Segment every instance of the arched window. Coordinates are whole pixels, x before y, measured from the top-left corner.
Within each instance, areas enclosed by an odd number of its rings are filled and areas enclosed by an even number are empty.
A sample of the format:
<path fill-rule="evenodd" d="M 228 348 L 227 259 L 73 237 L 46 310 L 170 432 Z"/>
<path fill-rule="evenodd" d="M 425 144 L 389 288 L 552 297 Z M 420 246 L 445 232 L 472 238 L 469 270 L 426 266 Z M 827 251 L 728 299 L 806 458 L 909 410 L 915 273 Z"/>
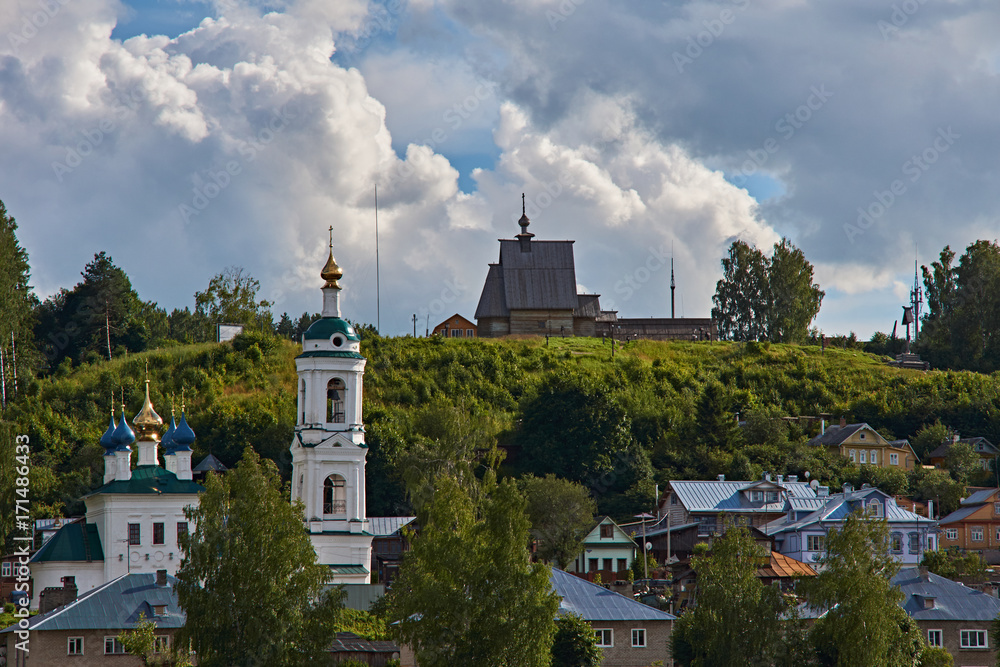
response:
<path fill-rule="evenodd" d="M 323 512 L 325 515 L 334 514 L 346 514 L 346 497 L 345 480 L 342 476 L 334 474 L 325 479 L 324 483 Z"/>
<path fill-rule="evenodd" d="M 883 515 L 881 503 L 876 499 L 871 499 L 868 504 L 868 511 L 872 516 L 879 517 Z"/>
<path fill-rule="evenodd" d="M 299 406 L 301 414 L 301 419 L 300 423 L 305 424 L 306 396 L 306 381 L 302 379 L 301 384 L 299 400 Z"/>
<path fill-rule="evenodd" d="M 331 423 L 345 423 L 345 413 L 344 409 L 346 398 L 346 387 L 342 379 L 338 378 L 334 378 L 329 381 L 327 391 L 327 402 L 328 406 L 326 422 Z"/>

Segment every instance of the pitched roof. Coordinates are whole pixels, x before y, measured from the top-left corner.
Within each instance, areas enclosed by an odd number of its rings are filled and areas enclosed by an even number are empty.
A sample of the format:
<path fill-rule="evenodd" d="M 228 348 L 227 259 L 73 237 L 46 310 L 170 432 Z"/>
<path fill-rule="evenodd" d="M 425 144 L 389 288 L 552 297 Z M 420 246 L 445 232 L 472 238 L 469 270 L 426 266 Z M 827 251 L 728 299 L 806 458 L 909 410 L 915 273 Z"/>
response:
<path fill-rule="evenodd" d="M 745 481 L 684 480 L 670 482 L 670 487 L 688 512 L 710 512 L 773 513 L 785 511 L 785 500 L 775 503 L 752 503 L 742 494 L 742 490 L 753 483 Z M 806 482 L 782 482 L 781 486 L 789 498 L 816 498 L 815 490 Z"/>
<path fill-rule="evenodd" d="M 939 520 L 939 524 L 943 525 L 963 520 L 971 515 L 981 508 L 983 504 L 977 504 L 975 505 L 968 505 L 960 508 L 947 515 Z"/>
<path fill-rule="evenodd" d="M 961 506 L 986 503 L 991 501 L 992 496 L 998 492 L 998 488 L 987 488 L 983 489 L 980 489 L 974 492 L 967 498 L 961 501 Z"/>
<path fill-rule="evenodd" d="M 369 532 L 376 537 L 387 537 L 395 534 L 403 527 L 415 520 L 414 516 L 393 516 L 389 517 L 368 517 L 369 527 Z"/>
<path fill-rule="evenodd" d="M 612 519 L 608 516 L 604 516 L 596 522 L 592 529 L 588 532 L 583 541 L 583 545 L 620 545 L 626 542 L 632 546 L 638 548 L 633 539 Z M 608 538 L 601 539 L 598 533 L 600 526 L 608 524 L 613 525 L 613 536 L 609 542 Z"/>
<path fill-rule="evenodd" d="M 816 576 L 816 571 L 809 565 L 797 560 L 775 551 L 771 551 L 769 562 L 766 566 L 757 569 L 757 577 L 772 578 L 787 578 L 799 576 Z"/>
<path fill-rule="evenodd" d="M 135 468 L 129 480 L 116 480 L 104 485 L 84 496 L 85 497 L 98 494 L 198 494 L 206 489 L 201 485 L 189 480 L 179 480 L 175 474 L 155 465 L 148 465 Z"/>
<path fill-rule="evenodd" d="M 574 313 L 574 317 L 581 317 L 596 318 L 601 315 L 601 308 L 599 299 L 600 295 L 596 294 L 578 294 L 578 303 Z"/>
<path fill-rule="evenodd" d="M 216 457 L 213 454 L 209 453 L 201 462 L 192 469 L 192 472 L 204 472 L 213 471 L 222 472 L 229 469 Z"/>
<path fill-rule="evenodd" d="M 785 516 L 775 520 L 762 527 L 767 535 L 773 535 L 784 532 L 800 530 L 812 525 L 826 523 L 840 523 L 863 504 L 868 503 L 873 495 L 880 496 L 884 502 L 884 517 L 890 525 L 901 523 L 913 523 L 931 525 L 938 523 L 933 520 L 919 515 L 897 506 L 893 498 L 876 488 L 868 488 L 845 493 L 831 494 L 819 509 L 802 518 L 790 521 Z"/>
<path fill-rule="evenodd" d="M 629 621 L 652 620 L 675 620 L 675 616 L 631 599 L 558 569 L 552 568 L 550 578 L 554 590 L 561 598 L 559 613 L 576 613 L 588 621 Z"/>
<path fill-rule="evenodd" d="M 1000 613 L 1000 600 L 984 593 L 968 588 L 961 584 L 931 573 L 922 576 L 919 568 L 912 567 L 901 569 L 892 580 L 893 584 L 900 587 L 906 596 L 901 606 L 916 621 L 993 621 Z M 933 599 L 933 607 L 927 608 L 926 599 Z"/>
<path fill-rule="evenodd" d="M 175 588 L 177 581 L 174 577 L 167 576 L 167 587 L 156 586 L 156 573 L 129 573 L 88 591 L 72 602 L 44 614 L 40 614 L 29 619 L 29 630 L 82 630 L 86 629 L 109 630 L 131 629 L 143 613 L 147 619 L 155 620 L 158 628 L 178 628 L 183 627 L 186 615 L 178 605 Z M 155 617 L 153 606 L 166 606 L 166 614 Z M 15 624 L 2 632 L 8 632 L 18 628 Z"/>
<path fill-rule="evenodd" d="M 369 640 L 362 638 L 355 634 L 350 632 L 337 632 L 329 651 L 335 653 L 341 653 L 345 652 L 354 653 L 398 653 L 401 648 L 391 641 Z"/>
<path fill-rule="evenodd" d="M 33 556 L 30 562 L 61 562 L 65 561 L 86 562 L 100 562 L 104 560 L 104 555 L 102 545 L 96 524 L 79 520 L 65 525 L 56 532 Z"/>
<path fill-rule="evenodd" d="M 848 424 L 842 427 L 837 425 L 827 427 L 824 433 L 813 438 L 806 443 L 810 445 L 838 446 L 845 440 L 862 429 L 867 429 L 875 433 L 882 442 L 887 442 L 873 428 L 866 423 L 858 423 L 854 424 Z"/>

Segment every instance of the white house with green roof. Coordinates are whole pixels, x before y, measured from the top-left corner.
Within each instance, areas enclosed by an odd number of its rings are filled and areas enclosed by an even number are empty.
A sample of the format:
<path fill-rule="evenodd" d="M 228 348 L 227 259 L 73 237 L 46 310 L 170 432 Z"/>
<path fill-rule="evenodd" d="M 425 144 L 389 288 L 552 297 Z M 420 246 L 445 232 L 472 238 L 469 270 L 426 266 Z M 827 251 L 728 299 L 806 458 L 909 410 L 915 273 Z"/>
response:
<path fill-rule="evenodd" d="M 153 409 L 147 380 L 144 406 L 133 422 L 136 432 L 131 429 L 124 415 L 124 406 L 117 426 L 112 412 L 110 426 L 99 442 L 105 449 L 105 484 L 85 496 L 86 516 L 64 526 L 35 553 L 28 565 L 33 579 L 32 608 L 38 608 L 40 594 L 47 588 L 61 587 L 65 577 L 73 577 L 81 594 L 129 573 L 151 573 L 164 569 L 172 577 L 179 567 L 182 555 L 177 538 L 190 529 L 183 509 L 198 504 L 198 494 L 205 489 L 192 480 L 191 449 L 196 437 L 183 414 L 178 426 L 172 417 L 170 427 L 162 439 L 164 467 L 159 466 L 160 429 L 163 422 Z M 132 443 L 138 448 L 137 467 L 131 469 Z"/>
<path fill-rule="evenodd" d="M 298 382 L 297 421 L 290 449 L 292 457 L 291 500 L 301 500 L 305 506 L 305 523 L 319 562 L 330 567 L 334 583 L 370 583 L 372 536 L 366 515 L 365 492 L 365 471 L 367 448 L 365 443 L 362 410 L 363 377 L 366 360 L 360 353 L 360 337 L 352 325 L 341 317 L 339 298 L 341 288 L 338 281 L 344 274 L 332 256 L 332 243 L 329 258 L 320 275 L 324 278 L 322 316 L 303 334 L 302 352 L 296 359 Z"/>

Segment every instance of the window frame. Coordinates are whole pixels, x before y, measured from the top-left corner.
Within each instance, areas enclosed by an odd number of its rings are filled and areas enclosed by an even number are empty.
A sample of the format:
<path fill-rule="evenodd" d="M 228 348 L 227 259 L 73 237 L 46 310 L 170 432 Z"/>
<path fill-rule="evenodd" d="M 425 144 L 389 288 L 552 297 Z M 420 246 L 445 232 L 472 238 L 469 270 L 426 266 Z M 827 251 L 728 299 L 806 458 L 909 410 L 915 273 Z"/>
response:
<path fill-rule="evenodd" d="M 141 523 L 128 523 L 128 546 L 141 546 Z"/>
<path fill-rule="evenodd" d="M 849 452 L 849 458 L 852 463 L 856 463 L 856 450 L 854 449 L 850 449 Z"/>
<path fill-rule="evenodd" d="M 614 631 L 610 628 L 594 628 L 595 635 L 597 639 L 596 646 L 603 648 L 614 648 Z M 607 641 L 606 643 L 603 634 L 607 633 Z"/>
<path fill-rule="evenodd" d="M 466 329 L 466 338 L 470 338 L 475 337 L 475 333 L 474 329 L 469 328 L 471 329 Z"/>
<path fill-rule="evenodd" d="M 13 571 L 12 562 L 8 561 L 3 561 L 0 565 L 0 576 L 5 577 L 13 577 Z"/>
<path fill-rule="evenodd" d="M 768 491 L 765 495 L 765 502 L 770 504 L 771 503 L 776 503 L 780 501 L 780 493 L 777 491 Z"/>
<path fill-rule="evenodd" d="M 984 650 L 989 649 L 989 642 L 987 630 L 983 629 L 960 629 L 960 649 L 977 649 Z M 983 639 L 982 643 L 977 643 L 973 646 L 969 641 L 974 635 L 978 639 Z"/>
<path fill-rule="evenodd" d="M 890 549 L 892 553 L 897 554 L 903 554 L 903 537 L 902 533 L 897 532 L 893 532 L 890 536 Z"/>
<path fill-rule="evenodd" d="M 954 528 L 945 528 L 945 538 L 950 541 L 954 541 L 958 540 L 958 529 Z"/>
<path fill-rule="evenodd" d="M 1000 502 L 995 502 L 993 503 L 994 509 L 994 515 L 996 515 L 1000 516 Z"/>
<path fill-rule="evenodd" d="M 181 546 L 182 535 L 188 535 L 188 521 L 178 521 L 176 525 L 176 530 L 177 544 Z"/>
<path fill-rule="evenodd" d="M 873 465 L 877 465 L 877 461 L 878 457 L 877 458 L 878 450 L 876 449 L 870 449 L 869 452 L 869 462 Z"/>
<path fill-rule="evenodd" d="M 631 628 L 631 646 L 634 648 L 647 648 L 646 639 L 646 632 L 645 628 Z M 637 635 L 641 641 L 637 642 Z"/>
<path fill-rule="evenodd" d="M 880 518 L 884 516 L 884 509 L 882 503 L 878 499 L 872 498 L 867 502 L 865 506 L 868 513 L 875 517 Z"/>
<path fill-rule="evenodd" d="M 595 558 L 587 558 L 587 572 L 594 572 L 599 571 L 599 559 Z"/>
<path fill-rule="evenodd" d="M 892 452 L 890 452 L 890 465 L 899 465 L 899 457 L 898 453 Z"/>
<path fill-rule="evenodd" d="M 919 532 L 909 532 L 907 535 L 907 552 L 912 555 L 921 553 L 920 544 L 921 541 Z"/>
<path fill-rule="evenodd" d="M 764 502 L 764 492 L 759 490 L 753 490 L 749 493 L 751 493 L 751 499 L 750 497 L 751 502 Z"/>
<path fill-rule="evenodd" d="M 104 636 L 104 655 L 124 655 L 126 652 L 124 647 L 119 640 L 117 636 Z M 108 650 L 109 646 L 109 640 L 111 644 L 112 651 Z M 121 650 L 114 650 L 119 648 Z"/>
<path fill-rule="evenodd" d="M 323 505 L 322 510 L 324 516 L 346 516 L 347 512 L 347 482 L 346 478 L 338 473 L 330 473 L 323 482 Z"/>
<path fill-rule="evenodd" d="M 600 527 L 600 539 L 613 539 L 614 533 L 613 526 L 610 524 L 602 524 Z"/>
<path fill-rule="evenodd" d="M 928 646 L 935 647 L 943 647 L 943 629 L 927 629 L 927 642 Z M 932 637 L 936 637 L 937 643 L 932 640 Z"/>
<path fill-rule="evenodd" d="M 861 449 L 859 452 L 859 464 L 863 465 L 867 464 L 867 450 Z"/>
<path fill-rule="evenodd" d="M 152 527 L 152 545 L 165 545 L 165 522 L 153 522 Z"/>
<path fill-rule="evenodd" d="M 67 655 L 84 655 L 84 636 L 72 636 L 67 638 Z M 78 643 L 78 651 L 73 651 L 74 643 Z"/>
<path fill-rule="evenodd" d="M 170 646 L 170 635 L 154 635 L 153 652 L 155 654 L 168 653 Z"/>
<path fill-rule="evenodd" d="M 825 551 L 825 536 L 823 535 L 810 534 L 806 536 L 807 538 L 807 551 L 814 552 L 821 552 Z"/>
<path fill-rule="evenodd" d="M 985 534 L 984 530 L 982 526 L 970 526 L 970 542 L 983 542 Z"/>

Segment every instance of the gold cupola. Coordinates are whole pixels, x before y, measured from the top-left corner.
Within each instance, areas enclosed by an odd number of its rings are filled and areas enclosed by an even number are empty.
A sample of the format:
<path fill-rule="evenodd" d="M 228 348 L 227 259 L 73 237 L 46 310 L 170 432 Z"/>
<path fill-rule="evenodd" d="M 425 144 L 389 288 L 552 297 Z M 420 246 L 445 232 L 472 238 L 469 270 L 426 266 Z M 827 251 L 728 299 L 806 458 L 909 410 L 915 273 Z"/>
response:
<path fill-rule="evenodd" d="M 147 377 L 146 381 L 145 398 L 141 411 L 133 418 L 133 424 L 137 432 L 137 439 L 142 440 L 158 442 L 160 437 L 160 429 L 163 424 L 163 420 L 155 411 L 151 402 L 149 394 L 149 381 Z"/>
<path fill-rule="evenodd" d="M 330 233 L 329 252 L 328 259 L 321 272 L 321 276 L 326 282 L 323 288 L 330 288 L 341 289 L 338 280 L 343 276 L 343 272 L 337 263 L 332 252 L 332 225 L 328 228 Z"/>

